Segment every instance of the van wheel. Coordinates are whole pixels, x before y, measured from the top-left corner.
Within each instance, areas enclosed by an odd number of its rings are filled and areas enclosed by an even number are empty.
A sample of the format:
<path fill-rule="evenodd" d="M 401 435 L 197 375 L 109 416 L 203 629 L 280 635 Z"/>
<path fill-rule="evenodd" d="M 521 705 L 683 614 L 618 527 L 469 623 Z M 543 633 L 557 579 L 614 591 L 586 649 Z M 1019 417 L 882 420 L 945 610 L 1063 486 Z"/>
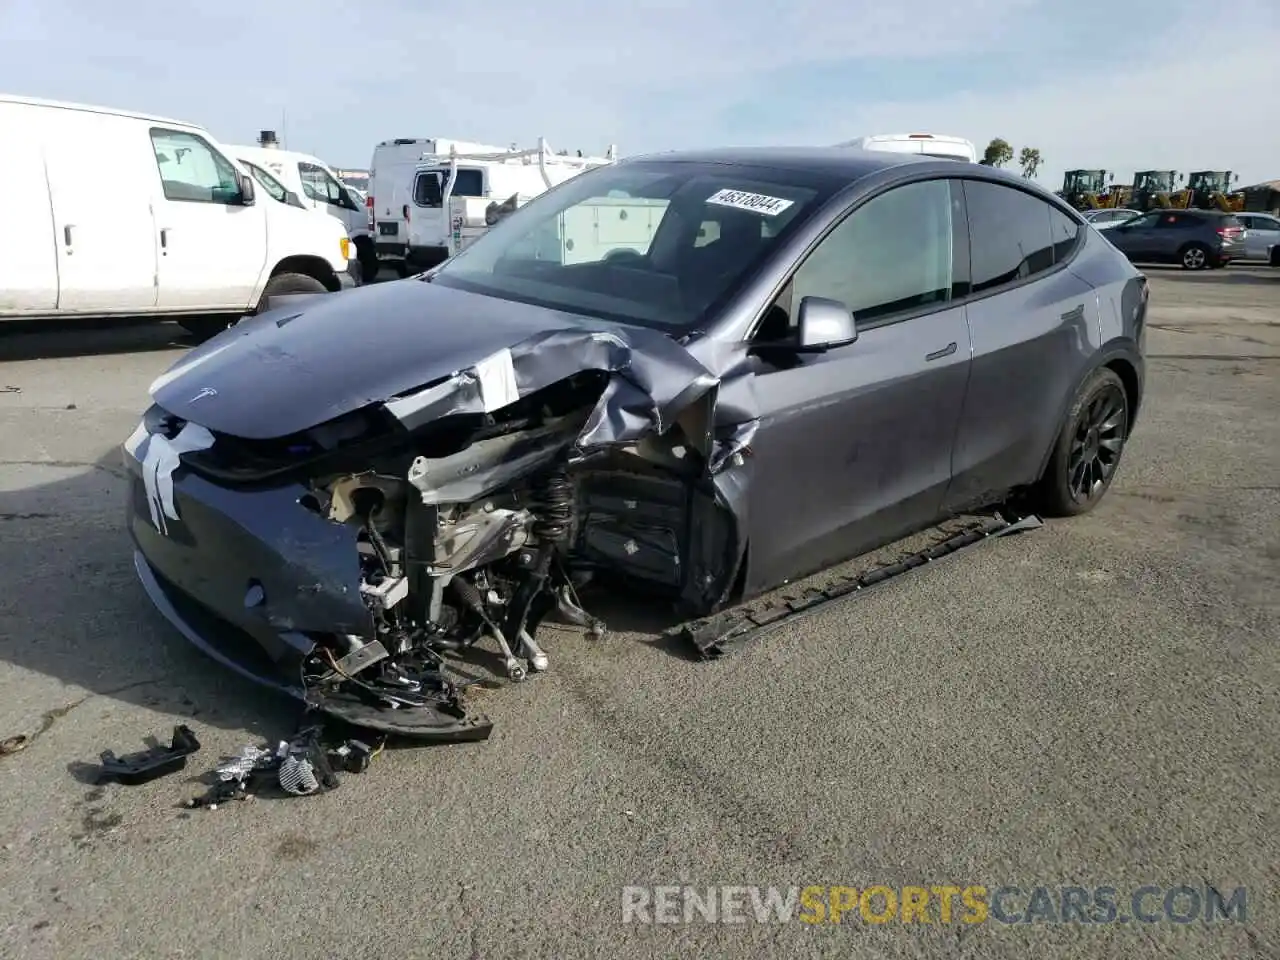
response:
<path fill-rule="evenodd" d="M 281 296 L 301 294 L 318 294 L 327 293 L 328 289 L 318 280 L 308 275 L 293 273 L 282 273 L 270 278 L 265 287 L 257 308 L 257 313 L 263 313 L 270 309 L 272 299 Z"/>
<path fill-rule="evenodd" d="M 361 284 L 370 284 L 376 282 L 380 271 L 380 263 L 374 249 L 368 244 L 363 244 L 357 247 L 357 257 L 361 272 Z"/>

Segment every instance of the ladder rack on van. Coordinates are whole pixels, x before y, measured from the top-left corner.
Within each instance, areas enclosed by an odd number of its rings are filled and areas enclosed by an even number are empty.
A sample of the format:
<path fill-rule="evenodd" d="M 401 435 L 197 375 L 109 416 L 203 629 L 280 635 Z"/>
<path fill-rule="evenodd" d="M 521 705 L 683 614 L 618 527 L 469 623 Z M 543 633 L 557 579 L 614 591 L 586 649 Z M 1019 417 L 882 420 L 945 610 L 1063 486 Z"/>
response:
<path fill-rule="evenodd" d="M 448 154 L 436 154 L 424 153 L 421 158 L 423 163 L 445 161 L 449 169 L 449 177 L 442 196 L 442 203 L 447 209 L 459 162 L 486 163 L 516 163 L 527 164 L 536 159 L 545 186 L 549 189 L 554 185 L 547 172 L 548 165 L 579 167 L 584 170 L 613 163 L 617 157 L 616 145 L 610 146 L 605 157 L 575 157 L 553 154 L 545 138 L 540 138 L 537 147 L 524 150 L 513 150 L 491 153 L 460 153 L 453 144 Z"/>
<path fill-rule="evenodd" d="M 552 153 L 545 138 L 540 138 L 537 148 L 489 153 L 461 153 L 452 144 L 448 154 L 423 154 L 421 159 L 423 163 L 446 161 L 449 173 L 440 198 L 443 210 L 449 211 L 459 163 L 519 163 L 526 166 L 535 159 L 545 186 L 548 190 L 555 185 L 548 172 L 548 166 L 570 166 L 585 170 L 613 163 L 617 158 L 616 145 L 610 145 L 605 157 L 574 157 Z M 450 256 L 458 251 L 458 244 L 451 223 L 447 245 Z"/>

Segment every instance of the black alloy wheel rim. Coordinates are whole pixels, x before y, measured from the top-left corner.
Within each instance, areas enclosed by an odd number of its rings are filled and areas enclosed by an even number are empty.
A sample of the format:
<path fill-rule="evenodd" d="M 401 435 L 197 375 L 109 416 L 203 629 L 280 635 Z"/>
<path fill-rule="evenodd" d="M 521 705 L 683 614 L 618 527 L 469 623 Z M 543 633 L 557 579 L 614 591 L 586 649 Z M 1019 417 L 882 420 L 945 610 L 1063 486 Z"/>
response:
<path fill-rule="evenodd" d="M 1068 485 L 1071 496 L 1076 502 L 1088 502 L 1100 496 L 1110 482 L 1118 465 L 1123 449 L 1127 416 L 1125 399 L 1120 389 L 1110 384 L 1091 398 L 1078 415 L 1073 432 L 1068 459 Z"/>

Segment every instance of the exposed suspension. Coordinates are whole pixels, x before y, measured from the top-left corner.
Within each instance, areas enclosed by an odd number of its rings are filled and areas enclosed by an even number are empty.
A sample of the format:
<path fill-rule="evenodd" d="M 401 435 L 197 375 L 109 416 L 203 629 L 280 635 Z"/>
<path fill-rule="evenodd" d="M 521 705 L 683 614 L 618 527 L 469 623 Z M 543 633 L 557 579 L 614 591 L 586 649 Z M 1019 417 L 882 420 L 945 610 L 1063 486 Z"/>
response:
<path fill-rule="evenodd" d="M 564 467 L 558 467 L 545 475 L 536 488 L 533 512 L 536 518 L 531 531 L 537 539 L 548 546 L 558 546 L 568 539 L 574 518 L 574 490 L 572 481 Z"/>

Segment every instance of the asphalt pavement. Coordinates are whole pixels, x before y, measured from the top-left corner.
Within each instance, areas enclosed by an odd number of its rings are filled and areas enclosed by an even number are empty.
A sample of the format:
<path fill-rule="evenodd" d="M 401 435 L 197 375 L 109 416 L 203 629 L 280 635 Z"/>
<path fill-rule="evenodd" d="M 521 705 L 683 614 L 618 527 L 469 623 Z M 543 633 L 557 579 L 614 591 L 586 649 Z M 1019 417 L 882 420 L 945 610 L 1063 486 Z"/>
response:
<path fill-rule="evenodd" d="M 222 957 L 766 957 L 1280 957 L 1280 697 L 1280 270 L 1234 268 L 1197 275 L 1154 268 L 1147 399 L 1115 487 L 1093 514 L 985 545 L 830 608 L 716 663 L 692 663 L 655 639 L 653 611 L 623 599 L 609 609 L 614 633 L 596 643 L 571 630 L 547 630 L 550 673 L 482 695 L 497 728 L 487 744 L 393 750 L 325 796 L 233 803 L 212 811 L 183 809 L 201 774 L 241 746 L 289 734 L 296 710 L 204 659 L 158 617 L 135 582 L 124 528 L 118 445 L 135 427 L 150 381 L 191 346 L 174 324 L 0 325 L 0 738 L 26 737 L 0 761 L 0 955 L 29 958 Z M 623 923 L 624 886 L 974 885 L 1247 888 L 1247 919 L 1213 923 L 867 923 L 855 909 L 840 923 Z M 175 723 L 190 723 L 205 745 L 185 772 L 139 787 L 94 784 L 98 753 L 140 749 L 146 736 L 166 737 Z"/>

